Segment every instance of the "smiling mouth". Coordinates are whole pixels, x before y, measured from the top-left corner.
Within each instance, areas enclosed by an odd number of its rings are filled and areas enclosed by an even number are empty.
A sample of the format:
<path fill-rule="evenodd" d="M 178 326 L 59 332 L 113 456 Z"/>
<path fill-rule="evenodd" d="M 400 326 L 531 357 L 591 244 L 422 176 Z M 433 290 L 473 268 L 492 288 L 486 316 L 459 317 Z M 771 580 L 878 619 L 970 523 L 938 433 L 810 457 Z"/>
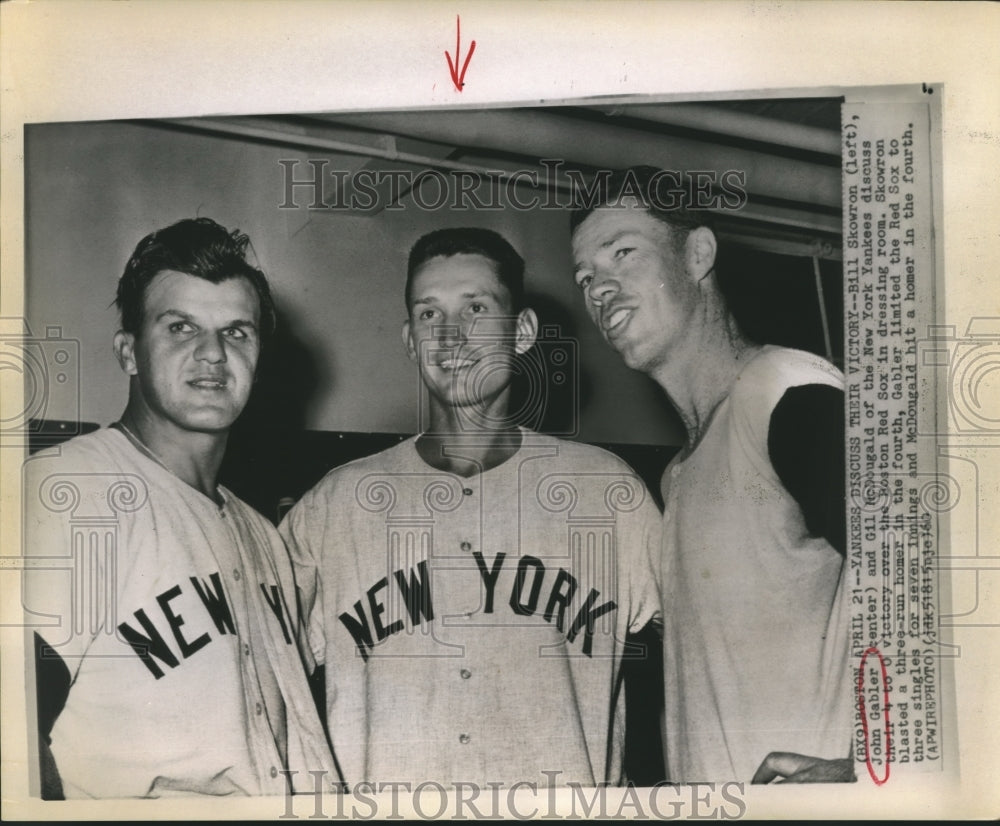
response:
<path fill-rule="evenodd" d="M 471 367 L 476 363 L 476 361 L 463 358 L 448 358 L 438 363 L 438 368 L 448 371 L 455 371 Z"/>
<path fill-rule="evenodd" d="M 189 385 L 197 389 L 206 390 L 222 390 L 227 386 L 227 382 L 223 379 L 205 377 L 195 379 L 188 382 Z"/>
<path fill-rule="evenodd" d="M 618 331 L 623 328 L 627 321 L 631 317 L 633 310 L 622 308 L 615 311 L 608 316 L 604 323 L 604 331 L 609 334 Z"/>

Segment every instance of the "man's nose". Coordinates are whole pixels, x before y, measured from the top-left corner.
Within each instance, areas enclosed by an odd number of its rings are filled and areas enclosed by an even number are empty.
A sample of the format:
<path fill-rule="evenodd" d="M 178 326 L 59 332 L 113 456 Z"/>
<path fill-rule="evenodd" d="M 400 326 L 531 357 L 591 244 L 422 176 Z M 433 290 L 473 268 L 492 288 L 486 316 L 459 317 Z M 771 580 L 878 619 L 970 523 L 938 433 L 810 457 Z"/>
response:
<path fill-rule="evenodd" d="M 596 270 L 592 276 L 592 280 L 587 289 L 591 301 L 597 304 L 602 303 L 616 294 L 620 288 L 618 281 L 611 275 L 605 271 L 600 270 Z"/>
<path fill-rule="evenodd" d="M 221 333 L 217 333 L 206 331 L 200 337 L 195 352 L 195 357 L 197 360 L 204 361 L 211 363 L 222 363 L 227 361 L 225 343 Z"/>
<path fill-rule="evenodd" d="M 467 334 L 463 324 L 448 323 L 435 326 L 432 330 L 432 334 L 439 346 L 448 347 L 456 347 L 461 345 L 467 341 Z"/>

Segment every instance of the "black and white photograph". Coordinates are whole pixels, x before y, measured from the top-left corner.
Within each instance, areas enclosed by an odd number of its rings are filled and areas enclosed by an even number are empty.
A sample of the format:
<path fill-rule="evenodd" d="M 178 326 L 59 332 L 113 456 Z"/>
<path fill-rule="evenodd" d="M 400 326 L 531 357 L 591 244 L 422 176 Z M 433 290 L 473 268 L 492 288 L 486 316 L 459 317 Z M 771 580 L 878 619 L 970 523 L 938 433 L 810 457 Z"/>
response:
<path fill-rule="evenodd" d="M 935 74 L 805 70 L 744 55 L 744 78 L 718 54 L 675 75 L 707 27 L 691 4 L 508 4 L 467 7 L 430 6 L 276 3 L 78 4 L 107 17 L 104 41 L 59 55 L 80 15 L 59 1 L 2 9 L 23 33 L 6 72 L 4 140 L 3 431 L 4 533 L 4 795 L 20 817 L 420 819 L 874 817 L 892 810 L 944 817 L 988 815 L 996 801 L 971 789 L 996 761 L 982 699 L 998 625 L 990 501 L 995 489 L 998 312 L 989 272 L 997 244 L 978 222 L 948 223 L 958 191 L 983 219 L 996 200 L 976 189 L 973 164 L 945 164 L 954 129 L 989 84 L 946 72 L 954 47 L 936 52 Z M 721 4 L 729 44 L 773 26 L 824 41 L 808 4 Z M 996 100 L 980 124 L 963 122 L 962 150 L 996 160 Z M 33 89 L 53 95 L 46 106 L 18 89 L 31 43 L 53 49 Z M 59 73 L 78 71 L 104 87 L 80 103 L 51 85 Z M 997 17 L 974 3 L 956 17 L 956 32 Z M 680 26 L 660 43 L 641 20 Z M 914 37 L 886 4 L 870 11 Z M 847 19 L 828 22 L 847 48 Z M 127 81 L 108 68 L 146 67 Z"/>

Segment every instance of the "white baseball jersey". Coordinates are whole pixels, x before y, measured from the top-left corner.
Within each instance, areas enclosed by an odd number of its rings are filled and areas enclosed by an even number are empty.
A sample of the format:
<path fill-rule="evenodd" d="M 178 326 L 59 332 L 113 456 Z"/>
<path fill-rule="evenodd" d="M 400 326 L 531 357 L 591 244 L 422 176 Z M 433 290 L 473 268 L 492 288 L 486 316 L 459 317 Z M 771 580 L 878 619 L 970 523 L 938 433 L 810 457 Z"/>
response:
<path fill-rule="evenodd" d="M 749 780 L 770 751 L 785 751 L 829 759 L 849 756 L 853 715 L 848 653 L 849 616 L 844 582 L 845 560 L 824 538 L 810 536 L 799 505 L 783 486 L 767 455 L 770 415 L 787 388 L 811 383 L 843 387 L 842 375 L 831 365 L 810 353 L 768 346 L 746 365 L 713 416 L 700 442 L 689 455 L 679 454 L 666 468 L 662 487 L 664 496 L 663 563 L 665 704 L 666 718 L 665 743 L 668 772 L 671 782 Z"/>
<path fill-rule="evenodd" d="M 658 555 L 659 512 L 638 477 L 620 459 L 600 449 L 523 431 L 521 450 L 501 465 L 468 479 L 432 468 L 420 458 L 413 438 L 383 452 L 332 470 L 292 508 L 279 527 L 293 557 L 313 656 L 326 670 L 328 723 L 335 756 L 349 785 L 366 782 L 511 783 L 526 781 L 547 785 L 622 781 L 623 695 L 620 666 L 624 650 L 626 631 L 640 629 L 658 610 L 654 564 Z"/>
<path fill-rule="evenodd" d="M 327 770 L 332 781 L 336 776 L 297 648 L 298 621 L 291 567 L 277 531 L 261 515 L 220 486 L 221 506 L 139 452 L 120 431 L 106 428 L 31 458 L 25 468 L 26 547 L 32 557 L 25 596 L 29 624 L 68 666 L 72 680 L 66 704 L 53 725 L 51 746 L 66 796 L 102 798 L 186 794 L 285 794 L 285 767 L 299 772 L 291 777 L 297 790 L 314 788 L 307 770 Z"/>

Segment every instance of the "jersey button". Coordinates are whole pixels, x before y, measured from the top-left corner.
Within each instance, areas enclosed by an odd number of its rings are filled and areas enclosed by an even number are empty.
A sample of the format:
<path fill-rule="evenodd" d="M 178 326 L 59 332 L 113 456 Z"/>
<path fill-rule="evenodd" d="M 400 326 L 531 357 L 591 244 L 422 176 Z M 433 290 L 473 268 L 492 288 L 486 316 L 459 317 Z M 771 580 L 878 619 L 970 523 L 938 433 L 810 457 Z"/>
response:
<path fill-rule="evenodd" d="M 234 579 L 238 581 L 241 579 L 241 573 L 238 569 L 234 569 L 233 574 Z"/>
<path fill-rule="evenodd" d="M 276 778 L 278 774 L 278 771 L 276 767 L 272 766 L 270 770 L 270 774 L 272 778 Z"/>
<path fill-rule="evenodd" d="M 261 715 L 263 710 L 262 704 L 258 702 L 256 705 L 256 713 L 257 715 Z"/>
<path fill-rule="evenodd" d="M 465 733 L 459 734 L 459 742 L 464 745 L 469 743 L 471 740 L 471 736 Z"/>
<path fill-rule="evenodd" d="M 466 541 L 462 541 L 460 544 L 460 549 L 467 552 L 471 550 L 472 546 L 470 542 Z"/>
<path fill-rule="evenodd" d="M 250 647 L 247 643 L 244 646 L 244 652 L 246 656 L 250 656 Z"/>
<path fill-rule="evenodd" d="M 462 491 L 465 496 L 469 496 L 473 495 L 473 489 L 466 487 Z"/>
<path fill-rule="evenodd" d="M 460 670 L 460 675 L 463 680 L 467 680 L 471 678 L 472 674 L 470 670 L 464 668 Z"/>

